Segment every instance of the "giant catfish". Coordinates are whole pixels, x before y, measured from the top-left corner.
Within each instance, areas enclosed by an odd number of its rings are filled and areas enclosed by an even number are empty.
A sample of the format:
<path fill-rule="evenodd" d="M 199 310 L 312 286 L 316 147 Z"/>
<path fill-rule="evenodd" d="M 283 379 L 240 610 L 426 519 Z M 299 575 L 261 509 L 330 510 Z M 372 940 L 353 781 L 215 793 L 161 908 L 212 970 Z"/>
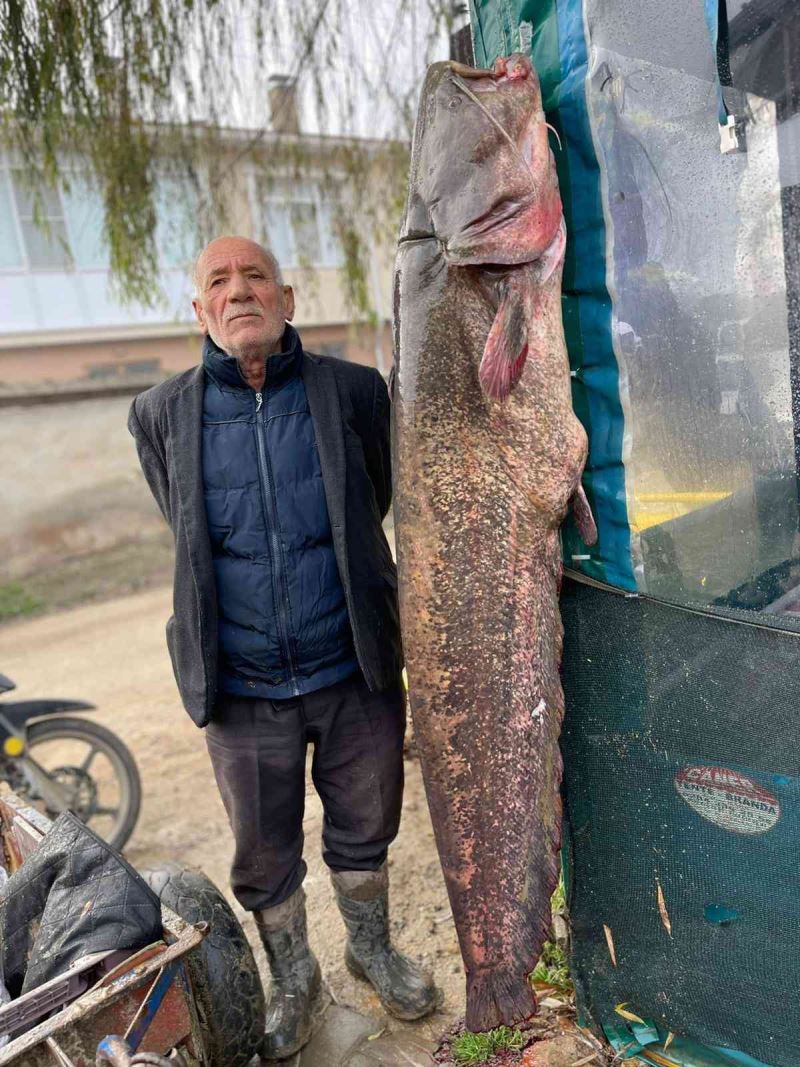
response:
<path fill-rule="evenodd" d="M 430 67 L 424 84 L 412 151 L 409 193 L 396 262 L 393 448 L 400 605 L 413 720 L 432 819 L 466 970 L 468 1029 L 481 1030 L 526 1019 L 537 1009 L 528 979 L 551 925 L 550 898 L 557 882 L 561 811 L 559 734 L 564 704 L 559 672 L 562 638 L 558 599 L 561 571 L 559 528 L 571 500 L 580 532 L 589 544 L 597 534 L 580 482 L 587 451 L 586 433 L 573 413 L 559 299 L 566 229 L 537 77 L 527 58 L 517 55 L 498 60 L 490 71 L 444 62 Z"/>

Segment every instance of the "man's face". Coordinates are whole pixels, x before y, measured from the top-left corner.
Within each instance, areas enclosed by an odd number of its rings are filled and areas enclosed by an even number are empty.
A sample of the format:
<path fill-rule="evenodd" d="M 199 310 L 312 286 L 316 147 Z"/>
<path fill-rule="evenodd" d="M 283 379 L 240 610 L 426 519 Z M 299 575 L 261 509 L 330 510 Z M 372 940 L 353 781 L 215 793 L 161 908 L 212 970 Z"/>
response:
<path fill-rule="evenodd" d="M 292 288 L 277 282 L 273 266 L 256 243 L 240 238 L 220 238 L 209 245 L 201 255 L 197 265 L 197 293 L 193 306 L 203 333 L 210 335 L 218 347 L 237 358 L 246 355 L 266 355 L 279 351 L 286 320 L 291 320 L 294 313 L 294 298 Z"/>

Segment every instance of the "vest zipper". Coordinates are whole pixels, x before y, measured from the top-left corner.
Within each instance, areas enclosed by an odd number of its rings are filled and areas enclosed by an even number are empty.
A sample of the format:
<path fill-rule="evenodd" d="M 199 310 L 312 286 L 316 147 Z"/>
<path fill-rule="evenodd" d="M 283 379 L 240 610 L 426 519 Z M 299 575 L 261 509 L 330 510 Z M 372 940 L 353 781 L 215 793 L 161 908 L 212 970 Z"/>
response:
<path fill-rule="evenodd" d="M 283 556 L 278 533 L 278 520 L 271 466 L 266 445 L 264 415 L 262 411 L 264 396 L 261 392 L 256 392 L 256 438 L 258 462 L 269 544 L 271 548 L 271 557 L 273 584 L 273 592 L 276 608 L 282 649 L 288 672 L 288 683 L 292 688 L 293 695 L 298 697 L 299 691 L 291 648 L 289 629 L 288 589 L 284 573 Z"/>

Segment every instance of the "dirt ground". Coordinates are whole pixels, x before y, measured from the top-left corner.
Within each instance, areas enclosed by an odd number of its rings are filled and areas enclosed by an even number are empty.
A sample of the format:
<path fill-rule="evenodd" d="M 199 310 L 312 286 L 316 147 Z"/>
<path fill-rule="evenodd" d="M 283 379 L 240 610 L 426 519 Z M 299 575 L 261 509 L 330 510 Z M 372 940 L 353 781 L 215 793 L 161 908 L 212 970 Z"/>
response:
<path fill-rule="evenodd" d="M 143 787 L 142 812 L 125 854 L 140 869 L 167 858 L 199 866 L 226 894 L 250 938 L 265 980 L 267 966 L 251 919 L 238 907 L 227 886 L 232 840 L 201 735 L 180 706 L 165 644 L 164 625 L 171 612 L 172 540 L 144 482 L 126 425 L 129 398 L 105 398 L 35 407 L 4 407 L 0 426 L 0 670 L 17 681 L 19 698 L 54 697 L 90 700 L 99 708 L 91 717 L 113 730 L 129 745 L 139 766 Z M 463 1013 L 465 980 L 417 761 L 407 761 L 404 816 L 399 837 L 390 852 L 392 927 L 396 944 L 431 968 L 446 997 L 441 1012 L 417 1025 L 388 1019 L 370 988 L 350 977 L 342 962 L 344 934 L 320 852 L 322 809 L 308 778 L 305 824 L 310 937 L 335 1000 L 375 1019 L 375 1029 L 408 1030 L 436 1042 Z M 17 619 L 7 610 L 9 588 L 35 601 L 34 616 Z M 578 1058 L 569 1048 L 540 1060 L 523 1054 L 525 1066 L 570 1065 Z M 547 1008 L 537 1026 L 558 1030 L 560 1015 Z"/>
<path fill-rule="evenodd" d="M 19 699 L 49 696 L 90 700 L 99 707 L 92 717 L 117 732 L 134 752 L 143 782 L 143 811 L 125 854 L 140 869 L 165 857 L 200 866 L 227 894 L 254 945 L 258 944 L 253 923 L 234 901 L 227 884 L 232 840 L 207 757 L 204 739 L 180 705 L 165 645 L 164 625 L 170 613 L 171 539 L 145 485 L 126 423 L 130 397 L 4 408 L 0 426 L 0 500 L 0 581 L 22 582 L 47 614 L 0 625 L 0 670 L 17 681 Z M 398 945 L 430 966 L 446 994 L 442 1012 L 420 1025 L 425 1036 L 438 1037 L 463 1009 L 463 972 L 417 763 L 409 761 L 402 830 L 390 854 L 392 921 Z M 387 1020 L 376 997 L 347 973 L 342 962 L 344 934 L 320 854 L 321 806 L 308 778 L 305 827 L 310 936 L 335 1000 L 375 1017 L 381 1027 Z M 257 946 L 258 966 L 265 968 L 263 951 Z"/>
<path fill-rule="evenodd" d="M 0 669 L 17 682 L 19 698 L 60 697 L 89 700 L 99 707 L 92 717 L 117 732 L 134 752 L 143 781 L 143 803 L 139 823 L 126 849 L 126 857 L 139 869 L 166 857 L 198 866 L 227 894 L 253 945 L 258 945 L 252 920 L 235 903 L 227 885 L 232 846 L 226 818 L 212 775 L 202 733 L 191 723 L 179 702 L 164 641 L 164 624 L 170 612 L 171 590 L 162 588 L 0 627 Z M 446 995 L 442 1011 L 416 1026 L 425 1037 L 437 1038 L 463 1010 L 463 971 L 417 762 L 406 763 L 407 780 L 402 828 L 390 853 L 392 924 L 397 945 L 430 966 Z M 320 854 L 321 806 L 308 778 L 305 824 L 310 937 L 335 1000 L 375 1017 L 379 1029 L 390 1022 L 373 993 L 346 972 L 342 960 L 344 933 Z M 255 954 L 266 979 L 265 959 L 259 945 Z M 395 1032 L 403 1025 L 391 1020 Z"/>

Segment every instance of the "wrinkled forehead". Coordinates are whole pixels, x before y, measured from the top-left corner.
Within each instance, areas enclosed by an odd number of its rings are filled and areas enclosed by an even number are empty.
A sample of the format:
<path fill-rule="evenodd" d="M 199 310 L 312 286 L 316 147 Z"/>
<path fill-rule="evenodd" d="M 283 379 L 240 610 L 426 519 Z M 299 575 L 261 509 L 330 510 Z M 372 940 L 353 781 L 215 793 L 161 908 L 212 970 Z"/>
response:
<path fill-rule="evenodd" d="M 210 245 L 200 254 L 196 265 L 195 274 L 199 283 L 203 284 L 217 276 L 233 272 L 244 272 L 255 269 L 262 271 L 269 277 L 275 278 L 277 273 L 275 266 L 270 258 L 260 246 L 253 242 L 245 241 L 233 241 Z"/>

